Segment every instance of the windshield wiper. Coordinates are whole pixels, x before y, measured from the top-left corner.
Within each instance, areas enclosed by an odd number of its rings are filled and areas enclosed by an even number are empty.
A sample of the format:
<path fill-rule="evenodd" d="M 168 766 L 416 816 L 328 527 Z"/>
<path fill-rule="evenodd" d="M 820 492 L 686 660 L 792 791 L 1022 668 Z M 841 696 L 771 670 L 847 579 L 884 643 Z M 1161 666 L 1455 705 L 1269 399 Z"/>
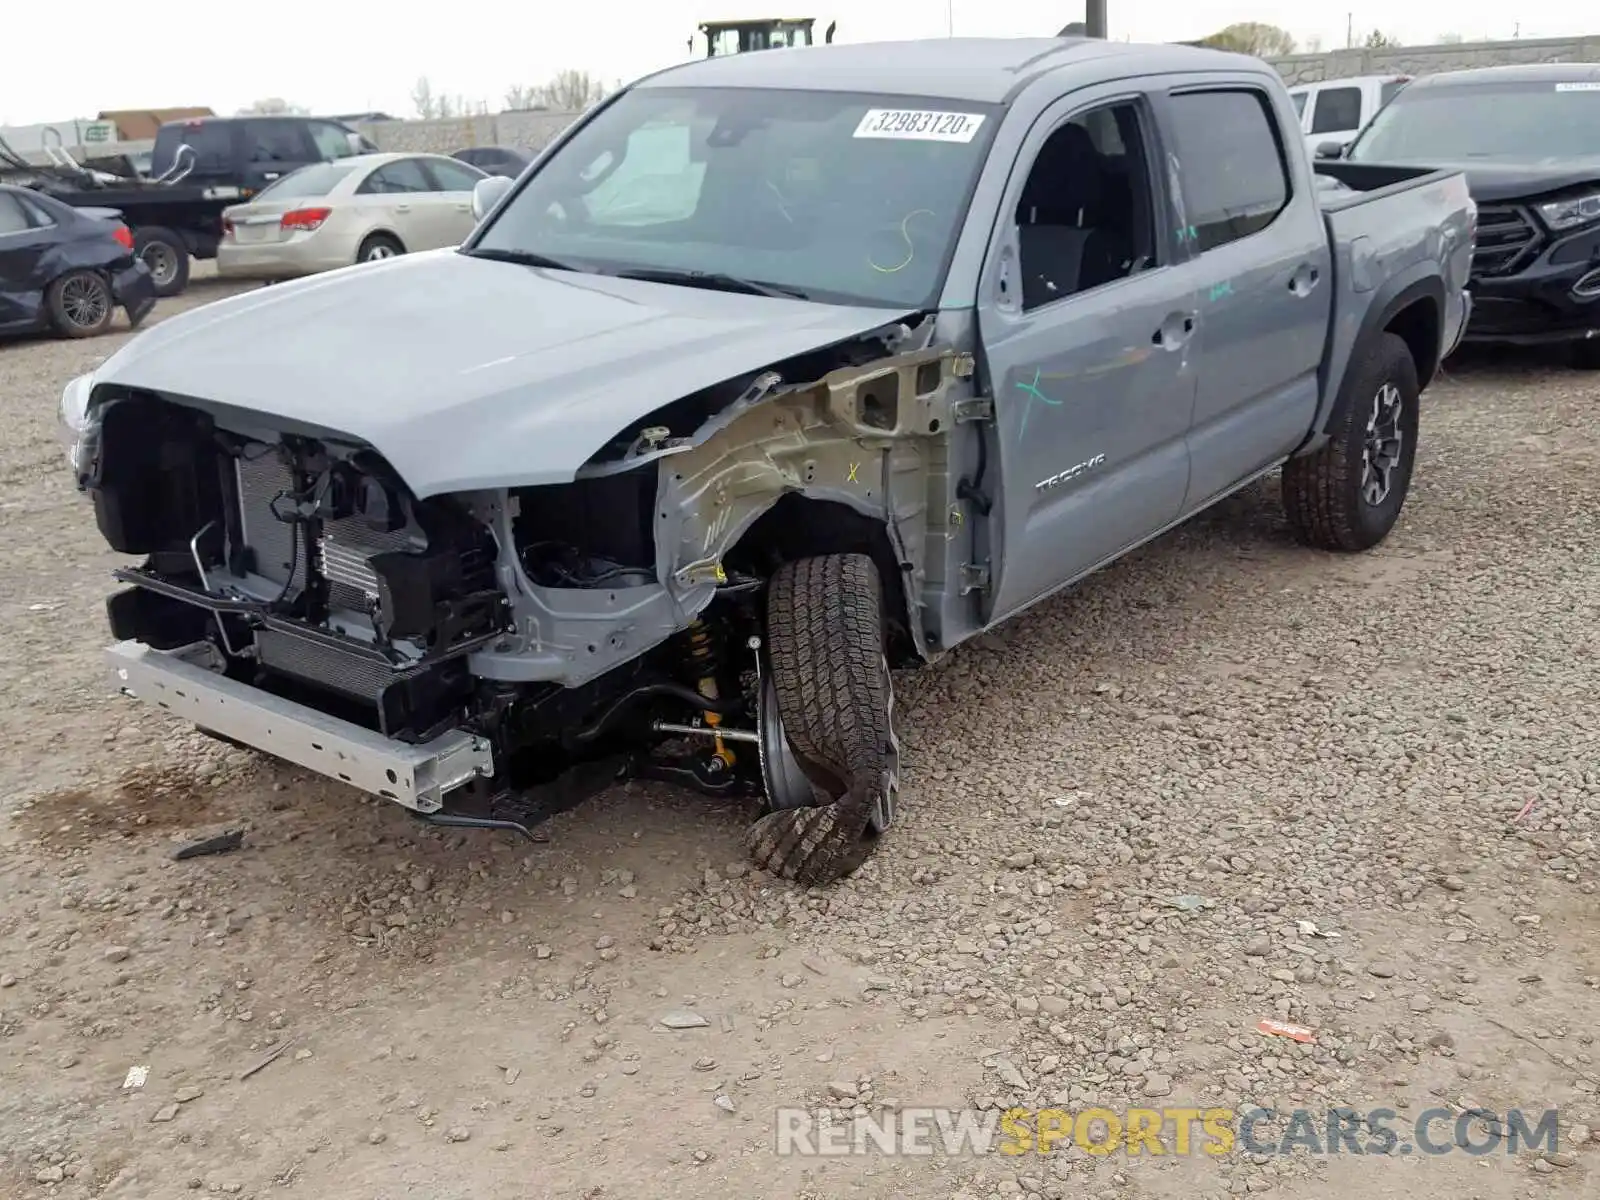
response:
<path fill-rule="evenodd" d="M 539 268 L 556 269 L 581 272 L 587 268 L 564 260 L 533 252 L 507 249 L 489 248 L 476 248 L 461 252 L 467 255 L 493 261 L 504 262 Z"/>
<path fill-rule="evenodd" d="M 633 268 L 614 272 L 618 277 L 755 295 L 806 300 L 810 299 L 809 293 L 799 289 L 772 284 L 718 272 L 661 268 Z"/>

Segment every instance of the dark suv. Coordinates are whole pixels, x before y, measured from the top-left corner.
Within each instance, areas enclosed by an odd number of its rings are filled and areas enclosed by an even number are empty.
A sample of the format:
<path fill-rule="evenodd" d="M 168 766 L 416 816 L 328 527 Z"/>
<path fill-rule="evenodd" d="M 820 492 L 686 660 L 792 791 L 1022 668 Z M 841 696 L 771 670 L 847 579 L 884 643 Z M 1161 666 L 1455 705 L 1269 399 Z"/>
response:
<path fill-rule="evenodd" d="M 1422 77 L 1409 84 L 1381 110 L 1343 156 L 1354 161 L 1438 165 L 1463 170 L 1480 211 L 1471 280 L 1474 308 L 1465 341 L 1482 343 L 1569 343 L 1576 366 L 1600 370 L 1600 66 L 1589 64 L 1537 64 L 1476 69 Z"/>

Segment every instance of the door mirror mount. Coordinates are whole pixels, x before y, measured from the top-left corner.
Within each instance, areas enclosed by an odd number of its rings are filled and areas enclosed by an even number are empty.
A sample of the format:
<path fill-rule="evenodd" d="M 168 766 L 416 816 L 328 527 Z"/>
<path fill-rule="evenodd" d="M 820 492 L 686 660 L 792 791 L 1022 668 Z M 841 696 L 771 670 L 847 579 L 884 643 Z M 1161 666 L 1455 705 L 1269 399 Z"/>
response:
<path fill-rule="evenodd" d="M 1319 160 L 1328 160 L 1342 158 L 1346 148 L 1342 143 L 1333 140 L 1321 142 L 1315 149 L 1315 158 Z"/>

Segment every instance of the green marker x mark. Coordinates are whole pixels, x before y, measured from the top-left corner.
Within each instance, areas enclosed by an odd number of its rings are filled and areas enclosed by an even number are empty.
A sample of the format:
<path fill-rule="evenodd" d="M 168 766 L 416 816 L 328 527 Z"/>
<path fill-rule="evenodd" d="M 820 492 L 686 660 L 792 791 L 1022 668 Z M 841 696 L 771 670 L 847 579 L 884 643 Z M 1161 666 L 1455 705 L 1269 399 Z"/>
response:
<path fill-rule="evenodd" d="M 1060 407 L 1062 402 L 1046 395 L 1038 388 L 1043 372 L 1037 368 L 1032 383 L 1015 382 L 1014 386 L 1028 394 L 1029 400 L 1025 408 L 1023 417 L 1019 431 L 1019 437 L 1025 434 L 1028 419 L 1033 407 L 1032 401 L 1036 399 L 1052 406 Z"/>

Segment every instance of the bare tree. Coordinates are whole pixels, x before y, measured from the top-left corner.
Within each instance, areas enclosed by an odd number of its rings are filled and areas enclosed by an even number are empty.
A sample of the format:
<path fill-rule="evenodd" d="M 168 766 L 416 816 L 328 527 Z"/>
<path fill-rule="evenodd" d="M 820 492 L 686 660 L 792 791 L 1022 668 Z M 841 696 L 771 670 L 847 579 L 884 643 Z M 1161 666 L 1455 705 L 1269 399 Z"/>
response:
<path fill-rule="evenodd" d="M 412 102 L 418 117 L 422 119 L 433 119 L 439 115 L 439 101 L 435 98 L 429 78 L 422 76 L 416 82 L 411 93 Z"/>
<path fill-rule="evenodd" d="M 553 110 L 575 112 L 585 110 L 603 99 L 610 91 L 605 85 L 586 71 L 570 69 L 562 71 L 538 89 L 540 99 Z"/>
<path fill-rule="evenodd" d="M 1397 39 L 1385 34 L 1379 30 L 1375 29 L 1366 37 L 1365 44 L 1366 49 L 1384 49 L 1396 47 L 1400 44 Z"/>
<path fill-rule="evenodd" d="M 1287 31 L 1274 25 L 1258 22 L 1237 22 L 1201 40 L 1199 44 L 1214 48 L 1266 57 L 1280 57 L 1295 53 L 1295 41 Z"/>
<path fill-rule="evenodd" d="M 1301 51 L 1310 54 L 1322 53 L 1323 47 L 1323 37 L 1319 34 L 1312 34 L 1306 41 Z"/>
<path fill-rule="evenodd" d="M 292 104 L 282 98 L 272 97 L 258 100 L 246 107 L 238 110 L 238 115 L 305 115 L 310 111 L 302 106 Z"/>
<path fill-rule="evenodd" d="M 510 111 L 527 110 L 542 106 L 544 102 L 541 88 L 518 84 L 508 88 L 503 99 L 504 110 Z"/>

